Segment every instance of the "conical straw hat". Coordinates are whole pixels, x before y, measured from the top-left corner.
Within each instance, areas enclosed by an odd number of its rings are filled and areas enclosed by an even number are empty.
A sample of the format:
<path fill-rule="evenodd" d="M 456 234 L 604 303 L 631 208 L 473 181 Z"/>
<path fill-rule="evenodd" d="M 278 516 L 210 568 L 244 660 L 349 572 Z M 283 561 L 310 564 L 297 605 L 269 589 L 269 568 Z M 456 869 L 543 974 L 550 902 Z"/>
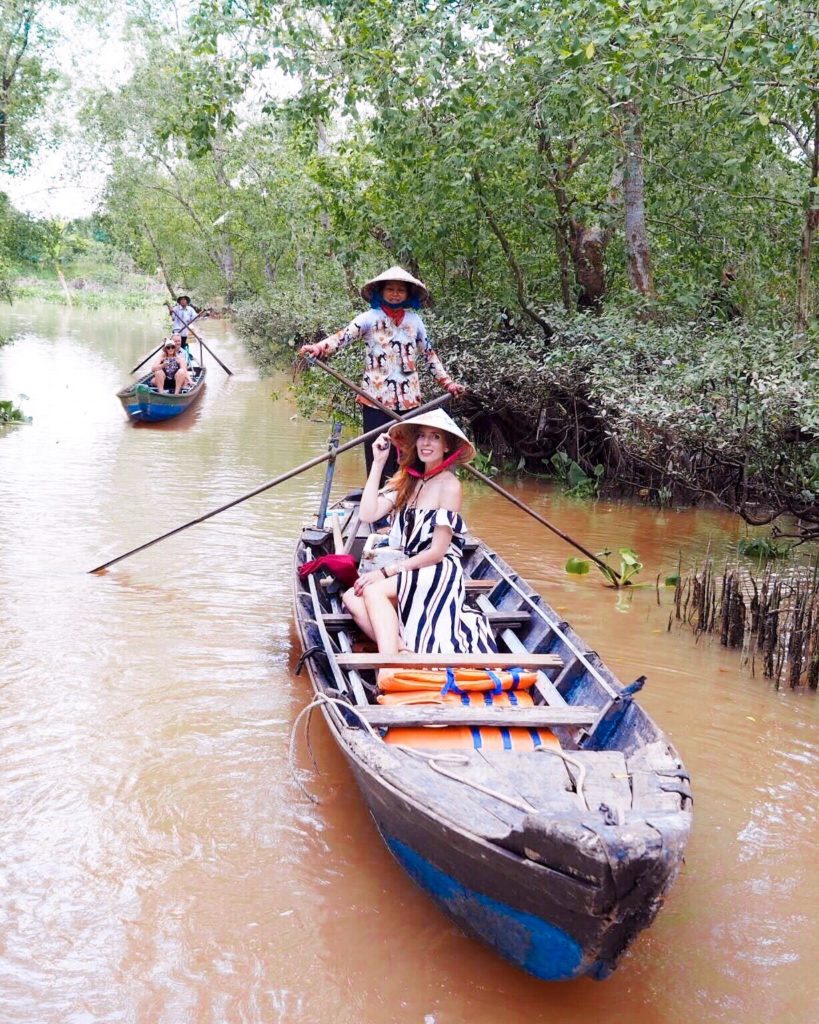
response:
<path fill-rule="evenodd" d="M 423 426 L 430 427 L 445 432 L 457 440 L 463 451 L 456 462 L 460 464 L 470 462 L 476 454 L 476 449 L 453 419 L 442 409 L 438 408 L 428 412 L 392 425 L 388 431 L 388 437 L 403 450 L 414 444 L 418 429 Z"/>
<path fill-rule="evenodd" d="M 360 293 L 365 300 L 370 302 L 378 285 L 390 281 L 397 281 L 406 283 L 418 296 L 423 306 L 429 301 L 429 293 L 424 283 L 413 276 L 408 272 L 398 265 L 394 265 L 376 277 L 366 282 L 361 289 Z"/>

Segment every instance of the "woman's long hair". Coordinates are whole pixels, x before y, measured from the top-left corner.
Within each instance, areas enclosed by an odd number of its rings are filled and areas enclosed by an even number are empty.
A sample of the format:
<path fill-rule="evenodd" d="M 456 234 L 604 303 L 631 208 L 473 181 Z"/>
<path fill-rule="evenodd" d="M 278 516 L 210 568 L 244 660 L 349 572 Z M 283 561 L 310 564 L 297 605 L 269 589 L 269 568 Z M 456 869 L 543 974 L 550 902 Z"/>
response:
<path fill-rule="evenodd" d="M 411 475 L 408 470 L 413 469 L 423 476 L 425 467 L 417 453 L 417 445 L 418 429 L 414 428 L 413 433 L 412 443 L 404 449 L 399 449 L 399 469 L 386 483 L 386 488 L 395 492 L 394 510 L 398 511 L 408 503 L 410 496 L 418 481 L 418 476 Z M 459 439 L 442 430 L 442 434 L 445 439 L 445 457 L 458 448 L 459 444 Z"/>

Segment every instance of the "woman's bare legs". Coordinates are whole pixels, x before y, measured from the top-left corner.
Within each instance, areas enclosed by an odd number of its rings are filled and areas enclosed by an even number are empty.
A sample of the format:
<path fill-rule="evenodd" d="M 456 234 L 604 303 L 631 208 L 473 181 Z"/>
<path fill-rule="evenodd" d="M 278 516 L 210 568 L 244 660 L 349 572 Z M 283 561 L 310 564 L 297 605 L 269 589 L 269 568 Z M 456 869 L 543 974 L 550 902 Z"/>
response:
<path fill-rule="evenodd" d="M 399 619 L 396 608 L 397 596 L 397 581 L 394 577 L 373 583 L 366 587 L 359 598 L 351 588 L 343 596 L 344 603 L 363 632 L 375 642 L 380 653 L 391 654 L 407 649 L 400 637 Z"/>
<path fill-rule="evenodd" d="M 353 588 L 349 588 L 342 596 L 342 602 L 352 615 L 359 629 L 370 639 L 374 641 L 375 637 L 368 613 L 363 598 L 356 595 Z"/>

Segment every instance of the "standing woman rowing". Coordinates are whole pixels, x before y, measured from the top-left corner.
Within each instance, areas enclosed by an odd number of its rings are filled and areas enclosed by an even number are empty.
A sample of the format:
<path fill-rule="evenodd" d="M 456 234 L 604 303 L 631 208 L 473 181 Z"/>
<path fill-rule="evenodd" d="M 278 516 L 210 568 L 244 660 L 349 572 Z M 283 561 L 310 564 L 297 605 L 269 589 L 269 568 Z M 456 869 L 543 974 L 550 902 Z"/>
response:
<path fill-rule="evenodd" d="M 361 521 L 374 523 L 390 512 L 395 512 L 389 546 L 403 550 L 404 557 L 391 565 L 363 574 L 342 598 L 362 631 L 376 642 L 379 652 L 454 653 L 486 652 L 496 650 L 488 622 L 483 617 L 465 610 L 465 587 L 461 563 L 467 531 L 460 513 L 463 489 L 452 467 L 471 461 L 476 450 L 456 424 L 442 409 L 395 424 L 373 444 L 372 465 L 360 502 Z M 381 475 L 392 441 L 400 451 L 399 471 L 389 480 L 386 491 L 378 492 Z"/>
<path fill-rule="evenodd" d="M 305 345 L 299 350 L 299 355 L 325 359 L 358 340 L 363 340 L 366 346 L 365 369 L 362 385 L 364 391 L 387 408 L 403 413 L 418 407 L 422 402 L 416 362 L 419 353 L 425 358 L 439 384 L 454 396 L 461 395 L 465 389 L 450 377 L 433 348 L 418 310 L 430 300 L 425 284 L 399 266 L 394 266 L 363 285 L 361 295 L 372 306 L 341 330 L 318 343 Z M 356 400 L 362 405 L 364 432 L 369 431 L 392 421 L 387 414 L 360 397 Z M 397 459 L 389 452 L 382 468 L 385 475 L 392 475 L 397 469 Z M 373 461 L 372 448 L 365 447 L 365 456 L 368 475 Z"/>

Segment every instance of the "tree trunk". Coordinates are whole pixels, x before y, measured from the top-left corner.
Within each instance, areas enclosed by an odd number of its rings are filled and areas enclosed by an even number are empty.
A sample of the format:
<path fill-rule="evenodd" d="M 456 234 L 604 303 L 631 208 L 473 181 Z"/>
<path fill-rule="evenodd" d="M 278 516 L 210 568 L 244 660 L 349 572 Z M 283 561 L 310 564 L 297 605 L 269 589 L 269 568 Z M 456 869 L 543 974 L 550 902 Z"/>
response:
<path fill-rule="evenodd" d="M 73 306 L 73 301 L 62 269 L 58 263 L 55 267 L 58 278 L 67 302 L 69 306 Z"/>
<path fill-rule="evenodd" d="M 813 104 L 814 130 L 811 156 L 810 183 L 808 195 L 808 205 L 805 215 L 802 232 L 797 275 L 797 335 L 803 334 L 807 328 L 812 312 L 812 265 L 814 237 L 819 224 L 819 155 L 819 100 Z"/>
<path fill-rule="evenodd" d="M 229 232 L 229 218 L 225 218 L 219 226 L 218 235 L 217 260 L 224 278 L 226 287 L 225 300 L 229 307 L 235 296 L 235 256 Z M 212 151 L 215 177 L 218 184 L 228 199 L 232 199 L 233 189 L 225 171 L 221 129 L 217 125 Z"/>
<path fill-rule="evenodd" d="M 554 333 L 550 324 L 531 307 L 527 298 L 524 275 L 510 243 L 498 220 L 484 198 L 481 177 L 477 170 L 473 170 L 473 180 L 478 201 L 491 230 L 499 242 L 515 281 L 515 287 L 518 304 L 526 316 L 540 327 L 546 341 L 550 341 Z"/>
<path fill-rule="evenodd" d="M 571 311 L 574 305 L 574 297 L 571 279 L 571 266 L 569 232 L 568 224 L 561 216 L 555 224 L 554 228 L 556 249 L 558 260 L 561 297 L 562 303 L 566 311 Z"/>
<path fill-rule="evenodd" d="M 572 219 L 571 224 L 571 251 L 578 289 L 577 306 L 580 311 L 600 312 L 607 288 L 604 261 L 606 248 L 611 238 L 611 231 L 597 226 L 587 227 Z"/>
<path fill-rule="evenodd" d="M 154 236 L 146 221 L 143 221 L 143 228 L 157 259 L 159 270 L 173 302 L 176 302 L 176 294 L 171 280 L 168 274 L 161 252 Z"/>
<path fill-rule="evenodd" d="M 235 264 L 232 246 L 228 242 L 221 250 L 218 257 L 221 270 L 226 284 L 225 301 L 227 306 L 230 306 L 235 296 Z"/>
<path fill-rule="evenodd" d="M 644 168 L 641 121 L 637 104 L 632 100 L 623 105 L 625 120 L 621 123 L 620 132 L 625 149 L 623 182 L 627 262 L 629 282 L 636 291 L 652 300 L 656 297 L 646 223 Z"/>

